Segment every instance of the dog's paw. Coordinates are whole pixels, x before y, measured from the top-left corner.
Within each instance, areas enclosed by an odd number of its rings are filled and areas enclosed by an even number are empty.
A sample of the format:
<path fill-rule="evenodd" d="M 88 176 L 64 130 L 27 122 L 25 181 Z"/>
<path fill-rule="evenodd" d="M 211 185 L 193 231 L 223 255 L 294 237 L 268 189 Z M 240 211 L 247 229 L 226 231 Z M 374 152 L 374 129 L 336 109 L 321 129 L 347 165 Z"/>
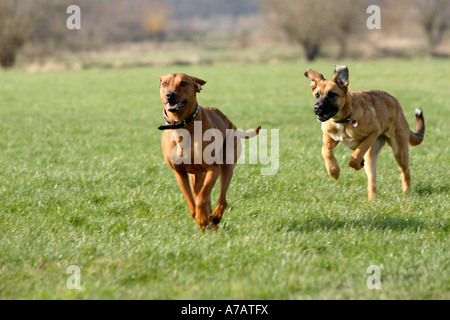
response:
<path fill-rule="evenodd" d="M 218 224 L 220 223 L 221 219 L 218 218 L 213 216 L 212 214 L 209 218 L 210 223 L 209 224 L 209 228 L 212 230 L 216 231 L 218 228 Z"/>
<path fill-rule="evenodd" d="M 216 225 L 220 223 L 221 221 L 221 219 L 212 215 L 209 218 L 209 219 L 211 223 Z"/>
<path fill-rule="evenodd" d="M 328 170 L 329 175 L 334 178 L 337 179 L 339 178 L 340 174 L 340 169 L 338 166 L 337 168 L 333 168 Z"/>
<path fill-rule="evenodd" d="M 340 169 L 338 163 L 335 161 L 329 161 L 325 160 L 325 166 L 327 171 L 330 176 L 336 179 L 338 179 L 340 175 Z"/>
<path fill-rule="evenodd" d="M 218 225 L 211 222 L 209 226 L 210 230 L 216 231 L 218 229 Z"/>
<path fill-rule="evenodd" d="M 350 167 L 354 168 L 356 170 L 361 170 L 364 166 L 364 160 L 361 161 L 357 159 L 352 156 L 350 158 L 348 163 Z"/>

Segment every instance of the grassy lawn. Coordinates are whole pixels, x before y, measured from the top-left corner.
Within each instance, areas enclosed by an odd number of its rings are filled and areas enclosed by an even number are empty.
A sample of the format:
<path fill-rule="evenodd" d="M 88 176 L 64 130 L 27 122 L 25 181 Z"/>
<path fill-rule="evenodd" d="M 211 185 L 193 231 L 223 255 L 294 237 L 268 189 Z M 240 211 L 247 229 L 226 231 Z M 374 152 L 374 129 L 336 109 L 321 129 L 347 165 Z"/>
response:
<path fill-rule="evenodd" d="M 424 144 L 411 149 L 412 189 L 402 196 L 399 171 L 389 147 L 383 148 L 378 163 L 378 199 L 366 203 L 366 178 L 363 170 L 357 172 L 346 165 L 350 150 L 340 146 L 335 151 L 342 171 L 338 182 L 327 175 L 321 155 L 321 131 L 312 110 L 313 100 L 304 71 L 310 67 L 331 78 L 334 62 L 201 66 L 69 71 L 30 74 L 19 70 L 0 73 L 0 298 L 5 299 L 432 299 L 450 299 L 449 200 L 450 143 L 449 138 L 450 65 L 447 60 L 349 62 L 351 90 L 376 89 L 386 90 L 399 99 L 410 125 L 414 129 L 414 108 L 423 108 L 427 127 Z M 201 105 L 219 107 L 239 128 L 248 129 L 261 125 L 266 129 L 279 129 L 280 166 L 277 175 L 265 176 L 260 174 L 263 165 L 238 165 L 228 192 L 229 206 L 218 231 L 200 231 L 190 216 L 171 169 L 166 165 L 161 154 L 159 124 L 163 123 L 158 87 L 160 74 L 184 72 L 209 81 L 198 98 Z M 368 290 L 366 269 L 373 264 L 381 268 L 381 290 Z M 81 274 L 81 290 L 68 289 L 66 269 L 72 265 L 79 266 Z M 219 194 L 216 186 L 213 199 Z"/>

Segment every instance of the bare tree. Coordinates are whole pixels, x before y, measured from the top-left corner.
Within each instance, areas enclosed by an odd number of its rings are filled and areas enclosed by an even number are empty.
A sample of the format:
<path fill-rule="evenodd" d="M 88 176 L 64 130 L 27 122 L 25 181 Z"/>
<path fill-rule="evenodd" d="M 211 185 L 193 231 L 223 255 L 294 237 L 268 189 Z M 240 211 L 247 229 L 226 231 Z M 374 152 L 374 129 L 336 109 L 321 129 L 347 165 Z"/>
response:
<path fill-rule="evenodd" d="M 155 40 L 159 41 L 163 40 L 166 31 L 168 18 L 169 14 L 169 9 L 167 5 L 162 2 L 153 2 L 146 4 L 143 10 L 142 26 L 144 30 L 152 35 Z"/>
<path fill-rule="evenodd" d="M 24 0 L 20 1 L 14 0 L 0 0 L 0 67 L 7 68 L 12 67 L 15 63 L 17 54 L 26 42 L 27 38 L 33 24 L 32 9 L 31 1 Z"/>
<path fill-rule="evenodd" d="M 264 10 L 273 27 L 278 28 L 287 36 L 288 40 L 296 43 L 303 47 L 307 60 L 313 60 L 320 51 L 327 35 L 325 20 L 320 18 L 316 21 L 320 14 L 322 5 L 327 5 L 328 1 L 324 0 L 317 0 L 315 5 L 313 1 L 305 0 L 266 0 Z"/>
<path fill-rule="evenodd" d="M 356 1 L 342 0 L 328 1 L 330 0 L 266 0 L 264 7 L 266 17 L 272 23 L 273 27 L 281 29 L 290 41 L 297 43 L 303 47 L 307 60 L 313 60 L 320 52 L 324 44 L 328 40 L 334 41 L 337 39 L 340 49 L 339 57 L 343 57 L 346 53 L 347 49 L 347 37 L 356 29 L 355 26 L 360 21 L 360 17 L 364 16 L 365 11 L 361 9 L 361 2 Z"/>
<path fill-rule="evenodd" d="M 352 35 L 357 34 L 361 27 L 365 25 L 364 21 L 366 17 L 365 13 L 366 11 L 366 4 L 364 1 L 344 0 L 331 1 L 331 12 L 329 13 L 331 17 L 329 27 L 332 38 L 337 41 L 339 49 L 337 58 L 340 59 L 344 58 L 348 52 L 348 45 L 349 39 Z"/>
<path fill-rule="evenodd" d="M 442 43 L 445 32 L 450 29 L 450 0 L 414 0 L 414 6 L 416 7 L 419 17 L 419 21 L 426 34 L 427 38 L 432 54 L 436 54 L 436 48 Z"/>

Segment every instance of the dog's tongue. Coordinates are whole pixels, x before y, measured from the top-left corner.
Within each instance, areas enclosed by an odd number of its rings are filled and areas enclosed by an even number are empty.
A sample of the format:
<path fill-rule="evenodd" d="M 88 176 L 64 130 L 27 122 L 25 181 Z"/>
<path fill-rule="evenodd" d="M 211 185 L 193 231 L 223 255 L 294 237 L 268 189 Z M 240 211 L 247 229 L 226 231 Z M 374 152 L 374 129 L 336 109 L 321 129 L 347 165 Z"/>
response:
<path fill-rule="evenodd" d="M 179 109 L 179 105 L 181 104 L 172 104 L 168 103 L 167 102 L 166 107 L 169 111 L 171 111 L 175 110 L 175 111 Z"/>
<path fill-rule="evenodd" d="M 176 112 L 180 110 L 182 108 L 186 106 L 187 102 L 185 101 L 183 102 L 176 103 L 174 104 L 169 103 L 171 102 L 166 103 L 166 107 L 168 111 L 172 112 Z"/>

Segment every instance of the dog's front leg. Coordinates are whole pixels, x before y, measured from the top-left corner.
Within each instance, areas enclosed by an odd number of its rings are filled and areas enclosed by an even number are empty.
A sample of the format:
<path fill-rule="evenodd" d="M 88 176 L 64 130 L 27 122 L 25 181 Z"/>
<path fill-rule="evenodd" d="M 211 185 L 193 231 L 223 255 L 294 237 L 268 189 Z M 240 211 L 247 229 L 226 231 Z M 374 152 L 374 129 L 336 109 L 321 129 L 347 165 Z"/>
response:
<path fill-rule="evenodd" d="M 195 203 L 191 190 L 189 182 L 188 174 L 184 171 L 174 171 L 175 173 L 176 179 L 180 189 L 185 197 L 188 207 L 189 210 L 192 217 L 195 218 Z"/>
<path fill-rule="evenodd" d="M 356 170 L 361 170 L 364 165 L 364 157 L 366 153 L 373 144 L 378 136 L 378 132 L 374 132 L 365 139 L 361 141 L 361 142 L 354 152 L 351 155 L 348 163 L 350 167 L 354 168 Z"/>
<path fill-rule="evenodd" d="M 200 190 L 195 199 L 195 219 L 199 227 L 203 229 L 208 226 L 210 218 L 211 212 L 211 194 L 213 187 L 216 182 L 220 172 L 218 166 L 212 166 L 206 173 L 203 183 L 203 185 Z"/>
<path fill-rule="evenodd" d="M 333 149 L 337 146 L 339 142 L 334 140 L 329 136 L 325 134 L 324 133 L 323 138 L 322 155 L 325 161 L 326 168 L 329 175 L 336 179 L 338 179 L 340 174 L 340 169 L 337 161 L 334 154 Z"/>

